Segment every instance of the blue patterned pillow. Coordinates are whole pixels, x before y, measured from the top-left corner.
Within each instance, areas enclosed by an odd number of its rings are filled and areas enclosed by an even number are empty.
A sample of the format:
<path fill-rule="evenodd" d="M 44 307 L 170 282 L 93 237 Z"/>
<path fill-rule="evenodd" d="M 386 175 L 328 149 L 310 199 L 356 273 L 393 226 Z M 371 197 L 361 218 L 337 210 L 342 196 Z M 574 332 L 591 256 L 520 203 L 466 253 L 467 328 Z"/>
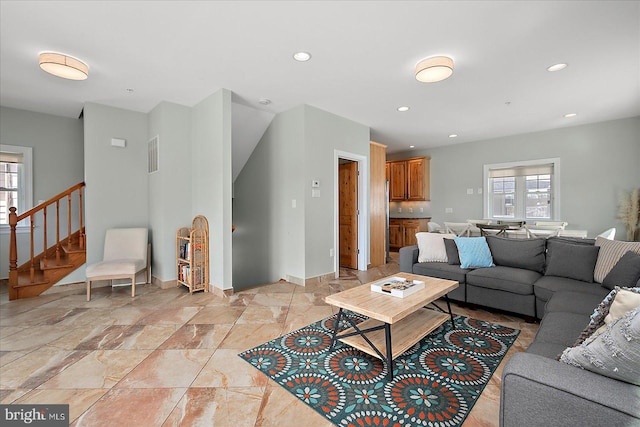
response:
<path fill-rule="evenodd" d="M 454 239 L 458 249 L 461 266 L 460 267 L 464 269 L 482 267 L 491 267 L 495 266 L 490 250 L 485 237 L 455 237 Z"/>

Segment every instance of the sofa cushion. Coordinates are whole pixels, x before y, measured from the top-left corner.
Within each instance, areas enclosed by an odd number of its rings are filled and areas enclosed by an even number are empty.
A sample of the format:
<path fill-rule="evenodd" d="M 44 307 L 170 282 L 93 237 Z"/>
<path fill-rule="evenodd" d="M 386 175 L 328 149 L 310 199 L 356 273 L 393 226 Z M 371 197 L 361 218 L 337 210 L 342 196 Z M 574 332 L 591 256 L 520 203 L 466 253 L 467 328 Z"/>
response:
<path fill-rule="evenodd" d="M 594 272 L 595 282 L 602 283 L 604 279 L 611 270 L 618 262 L 627 251 L 631 251 L 640 254 L 640 242 L 628 242 L 611 240 L 601 237 L 597 237 L 595 245 L 600 248 L 600 250 Z"/>
<path fill-rule="evenodd" d="M 547 257 L 547 265 L 545 275 L 562 277 L 589 282 L 593 282 L 595 265 L 598 255 L 599 247 L 595 246 L 566 243 L 559 241 L 551 241 L 547 243 L 548 252 Z"/>
<path fill-rule="evenodd" d="M 460 265 L 459 255 L 457 246 L 455 242 L 452 238 L 445 238 L 444 240 L 445 248 L 447 256 L 448 264 L 453 265 Z"/>
<path fill-rule="evenodd" d="M 615 286 L 626 287 L 633 287 L 640 279 L 640 255 L 637 254 L 631 251 L 627 251 L 613 267 L 602 281 L 603 286 L 608 289 L 614 289 Z"/>
<path fill-rule="evenodd" d="M 465 283 L 466 279 L 466 274 L 472 270 L 466 269 L 461 269 L 459 265 L 449 265 L 448 263 L 440 262 L 428 262 L 426 263 L 418 263 L 413 265 L 413 273 L 421 275 L 457 281 L 460 283 Z"/>
<path fill-rule="evenodd" d="M 584 292 L 564 291 L 558 291 L 553 294 L 546 303 L 545 308 L 545 313 L 556 312 L 568 312 L 590 316 L 593 312 L 595 307 L 602 301 L 603 295 Z"/>
<path fill-rule="evenodd" d="M 454 240 L 458 248 L 459 256 L 462 268 L 493 267 L 494 265 L 490 250 L 485 237 L 454 237 Z"/>
<path fill-rule="evenodd" d="M 416 237 L 419 251 L 418 262 L 447 262 L 447 255 L 443 239 L 446 237 L 452 238 L 456 235 L 450 234 L 446 234 L 422 232 L 417 232 Z"/>
<path fill-rule="evenodd" d="M 602 298 L 609 292 L 601 286 L 593 283 L 588 283 L 578 280 L 561 277 L 544 275 L 535 283 L 534 292 L 537 297 L 545 301 L 549 301 L 555 292 L 564 291 L 587 293 Z"/>
<path fill-rule="evenodd" d="M 561 344 L 566 347 L 574 344 L 576 338 L 589 322 L 589 315 L 565 312 L 552 312 L 545 315 L 540 324 L 540 326 L 536 335 L 534 341 L 547 342 Z M 555 356 L 556 357 L 561 353 L 556 353 Z"/>
<path fill-rule="evenodd" d="M 544 273 L 546 244 L 546 239 L 542 238 L 526 239 L 520 239 L 506 238 L 494 236 L 488 236 L 486 239 L 492 255 L 494 263 L 499 266 L 521 268 Z"/>
<path fill-rule="evenodd" d="M 526 350 L 526 353 L 530 353 L 535 354 L 551 359 L 557 359 L 560 354 L 566 349 L 566 346 L 562 344 L 556 343 L 537 341 L 533 341 Z"/>
<path fill-rule="evenodd" d="M 499 290 L 525 295 L 530 295 L 534 293 L 533 285 L 541 276 L 541 274 L 530 270 L 499 266 L 491 268 L 482 268 L 470 271 L 467 275 L 467 283 L 475 286 Z"/>
<path fill-rule="evenodd" d="M 603 333 L 592 336 L 579 346 L 565 349 L 561 357 L 561 361 L 608 377 L 621 380 L 636 385 L 640 385 L 640 307 L 628 312 L 623 316 L 610 324 Z"/>

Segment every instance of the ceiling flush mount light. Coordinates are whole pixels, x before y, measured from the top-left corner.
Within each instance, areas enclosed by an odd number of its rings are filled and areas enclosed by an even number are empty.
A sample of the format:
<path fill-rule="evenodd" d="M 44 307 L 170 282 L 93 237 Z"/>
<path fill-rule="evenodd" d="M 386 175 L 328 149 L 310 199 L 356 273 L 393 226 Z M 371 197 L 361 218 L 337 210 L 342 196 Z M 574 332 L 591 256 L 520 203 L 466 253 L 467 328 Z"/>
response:
<path fill-rule="evenodd" d="M 397 111 L 401 112 L 405 112 L 409 110 L 410 108 L 407 106 L 401 106 L 397 108 Z"/>
<path fill-rule="evenodd" d="M 434 56 L 421 61 L 416 65 L 415 72 L 415 76 L 418 81 L 430 83 L 445 80 L 453 74 L 454 64 L 451 58 L 444 56 Z"/>
<path fill-rule="evenodd" d="M 296 61 L 303 62 L 309 61 L 311 58 L 311 54 L 307 52 L 303 51 L 299 52 L 294 53 L 293 57 Z"/>
<path fill-rule="evenodd" d="M 415 148 L 415 145 L 410 145 L 409 148 Z"/>
<path fill-rule="evenodd" d="M 577 113 L 568 113 L 564 115 L 565 118 L 569 118 L 576 117 L 577 115 Z"/>
<path fill-rule="evenodd" d="M 266 98 L 260 98 L 258 101 L 259 104 L 263 105 L 267 105 L 271 104 L 272 101 L 270 99 Z"/>
<path fill-rule="evenodd" d="M 459 136 L 456 134 L 451 134 L 447 137 L 451 138 L 455 138 Z"/>
<path fill-rule="evenodd" d="M 44 52 L 39 55 L 39 63 L 42 70 L 59 77 L 72 80 L 85 80 L 88 76 L 88 66 L 83 62 L 77 59 L 64 54 L 49 52 Z"/>
<path fill-rule="evenodd" d="M 567 67 L 568 64 L 564 63 L 559 63 L 549 66 L 546 71 L 553 72 L 562 70 Z"/>

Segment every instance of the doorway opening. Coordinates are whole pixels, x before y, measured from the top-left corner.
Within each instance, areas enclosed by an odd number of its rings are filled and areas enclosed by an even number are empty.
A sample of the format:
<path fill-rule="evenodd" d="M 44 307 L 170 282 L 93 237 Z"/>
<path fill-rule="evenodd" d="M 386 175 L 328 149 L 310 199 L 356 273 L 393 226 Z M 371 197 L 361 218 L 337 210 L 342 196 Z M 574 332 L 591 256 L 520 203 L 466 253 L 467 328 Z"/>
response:
<path fill-rule="evenodd" d="M 368 211 L 367 206 L 368 196 L 368 162 L 366 156 L 343 152 L 336 150 L 334 154 L 335 167 L 334 212 L 334 245 L 336 249 L 335 266 L 335 278 L 339 276 L 340 267 L 355 269 L 366 271 L 368 259 Z"/>

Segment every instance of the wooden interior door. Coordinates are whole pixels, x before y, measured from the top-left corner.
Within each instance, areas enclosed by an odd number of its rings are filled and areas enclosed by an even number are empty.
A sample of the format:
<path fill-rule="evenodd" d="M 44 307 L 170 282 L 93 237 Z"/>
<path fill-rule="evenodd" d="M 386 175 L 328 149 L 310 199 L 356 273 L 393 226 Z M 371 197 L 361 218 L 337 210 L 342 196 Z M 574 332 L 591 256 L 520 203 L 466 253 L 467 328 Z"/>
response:
<path fill-rule="evenodd" d="M 358 214 L 357 209 L 358 205 L 357 200 L 357 162 L 339 163 L 339 263 L 341 267 L 356 269 L 358 268 Z"/>

